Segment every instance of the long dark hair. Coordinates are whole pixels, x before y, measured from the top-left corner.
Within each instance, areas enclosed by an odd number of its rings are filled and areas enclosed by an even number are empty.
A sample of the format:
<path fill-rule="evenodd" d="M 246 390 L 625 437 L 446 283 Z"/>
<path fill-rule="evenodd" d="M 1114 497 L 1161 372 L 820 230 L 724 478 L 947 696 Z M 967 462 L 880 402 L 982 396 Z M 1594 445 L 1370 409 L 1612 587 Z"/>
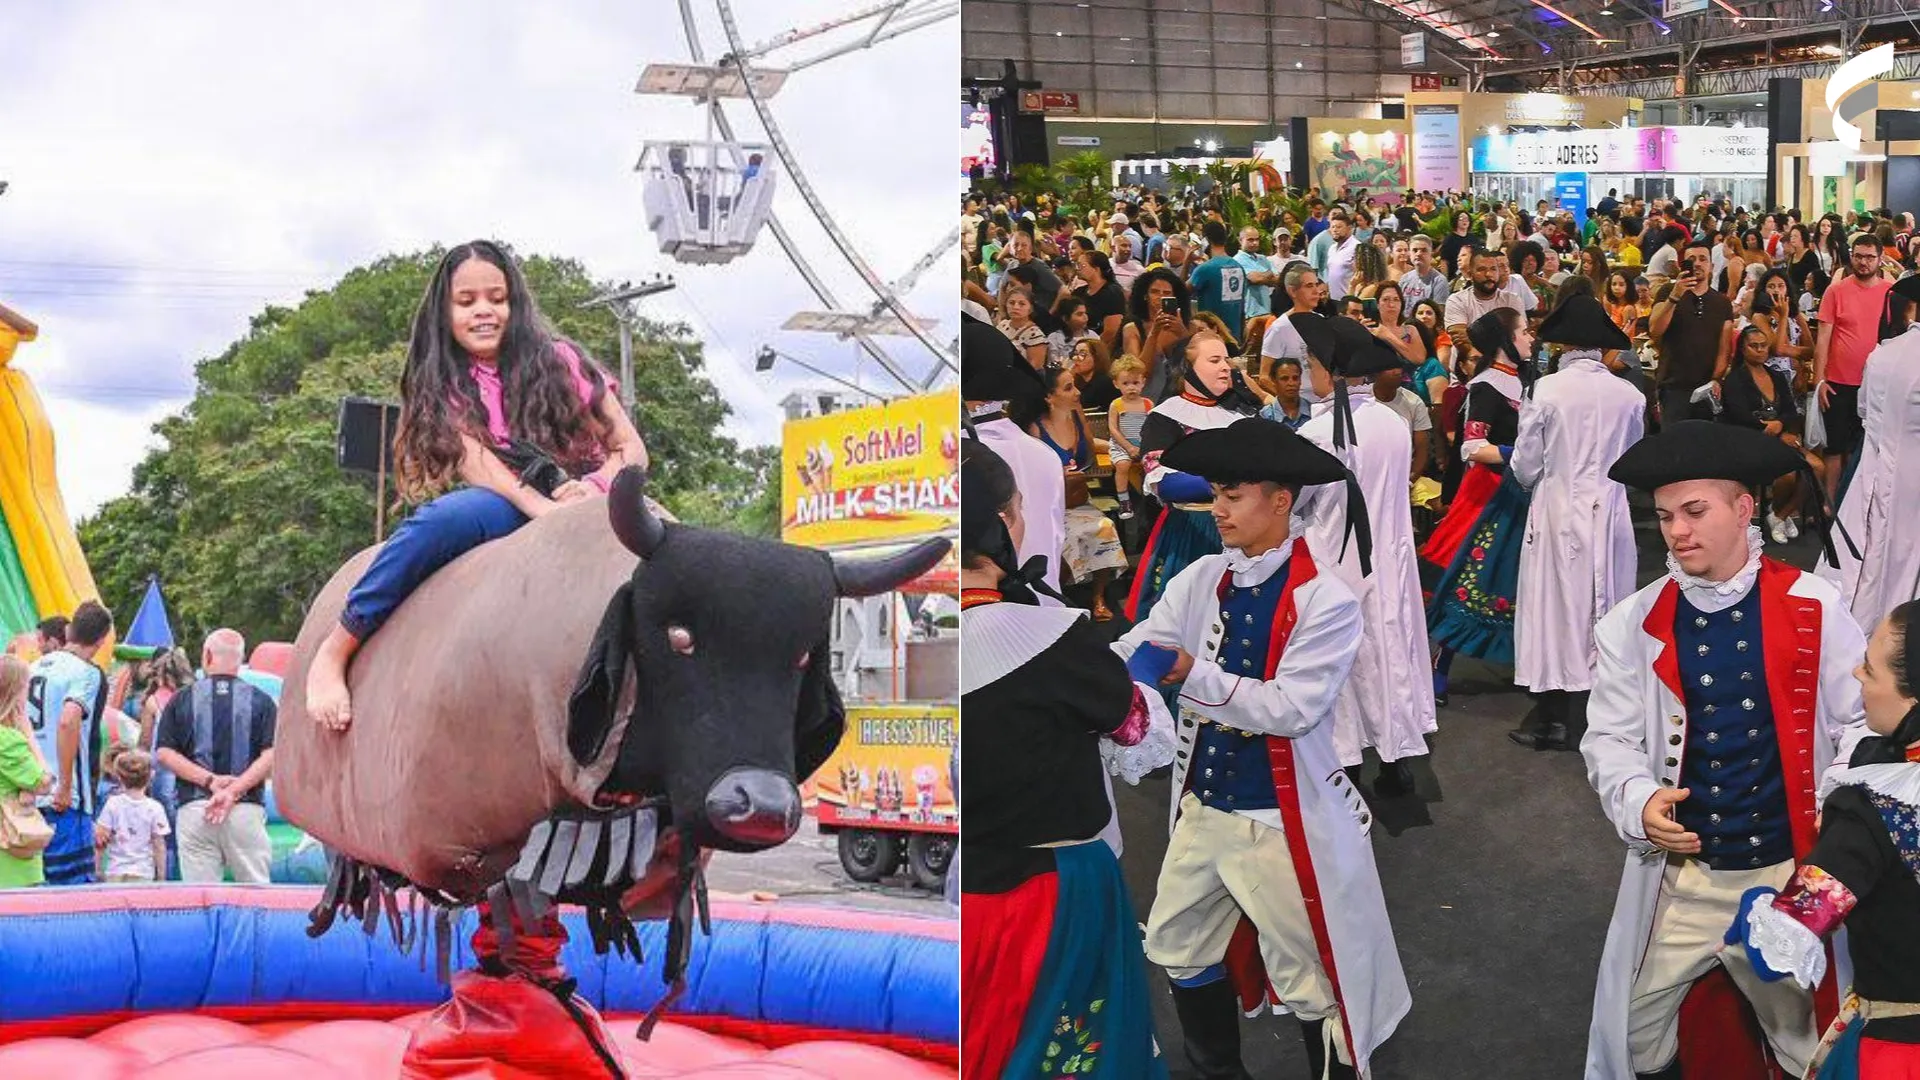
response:
<path fill-rule="evenodd" d="M 1770 281 L 1777 278 L 1785 282 L 1788 287 L 1787 310 L 1786 315 L 1790 320 L 1796 308 L 1798 298 L 1793 295 L 1791 279 L 1784 269 L 1770 268 L 1760 278 L 1756 285 L 1752 301 L 1752 314 L 1776 314 L 1774 302 L 1767 290 Z"/>
<path fill-rule="evenodd" d="M 1477 376 L 1491 367 L 1502 353 L 1517 368 L 1524 370 L 1526 361 L 1519 354 L 1515 337 L 1524 317 L 1512 307 L 1500 307 L 1484 314 L 1468 327 L 1468 336 L 1479 354 L 1474 361 L 1472 375 Z"/>
<path fill-rule="evenodd" d="M 578 346 L 572 346 L 593 389 L 589 402 L 581 403 L 568 366 L 556 353 L 557 336 L 540 313 L 516 259 L 494 242 L 477 240 L 451 248 L 438 264 L 414 317 L 402 383 L 402 409 L 396 436 L 396 465 L 402 492 L 415 498 L 451 484 L 462 456 L 462 434 L 487 441 L 487 416 L 470 369 L 471 357 L 453 338 L 450 316 L 452 274 L 469 259 L 478 259 L 500 269 L 507 283 L 509 309 L 496 362 L 503 385 L 503 407 L 511 435 L 534 445 L 572 473 L 592 464 L 604 432 L 596 414 L 606 394 L 606 381 L 597 365 Z"/>
<path fill-rule="evenodd" d="M 1148 311 L 1148 289 L 1154 281 L 1163 280 L 1171 282 L 1174 296 L 1179 303 L 1183 319 L 1190 322 L 1193 316 L 1192 311 L 1191 293 L 1186 283 L 1174 272 L 1164 267 L 1157 267 L 1141 273 L 1135 278 L 1129 299 L 1129 310 L 1132 318 L 1141 328 L 1144 336 L 1145 328 L 1150 325 L 1156 312 Z"/>

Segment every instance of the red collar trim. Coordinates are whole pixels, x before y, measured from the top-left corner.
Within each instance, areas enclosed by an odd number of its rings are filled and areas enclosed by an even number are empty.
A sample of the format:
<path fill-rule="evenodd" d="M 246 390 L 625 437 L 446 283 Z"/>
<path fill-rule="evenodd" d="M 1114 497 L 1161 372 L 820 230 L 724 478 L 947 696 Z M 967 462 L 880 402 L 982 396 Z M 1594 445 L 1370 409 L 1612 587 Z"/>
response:
<path fill-rule="evenodd" d="M 960 600 L 963 611 L 975 607 L 1003 601 L 1003 594 L 998 589 L 975 589 L 962 589 Z"/>
<path fill-rule="evenodd" d="M 1198 396 L 1191 391 L 1183 389 L 1180 394 L 1180 397 L 1196 404 L 1210 407 L 1219 405 L 1217 399 L 1214 399 Z"/>

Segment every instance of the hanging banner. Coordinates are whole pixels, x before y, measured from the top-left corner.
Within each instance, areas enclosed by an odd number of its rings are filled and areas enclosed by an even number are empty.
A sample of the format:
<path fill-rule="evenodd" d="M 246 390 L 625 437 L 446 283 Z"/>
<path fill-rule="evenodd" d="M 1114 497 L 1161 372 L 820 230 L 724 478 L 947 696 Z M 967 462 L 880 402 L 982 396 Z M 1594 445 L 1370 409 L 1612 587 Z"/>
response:
<path fill-rule="evenodd" d="M 885 827 L 907 831 L 952 832 L 958 827 L 958 810 L 950 780 L 949 761 L 959 736 L 959 713 L 955 705 L 849 705 L 846 709 L 846 732 L 837 748 L 809 780 L 804 794 L 816 799 L 816 819 L 824 826 Z"/>
<path fill-rule="evenodd" d="M 1427 62 L 1425 34 L 1416 32 L 1402 35 L 1400 39 L 1401 63 L 1403 67 L 1421 66 Z"/>
<path fill-rule="evenodd" d="M 1412 144 L 1415 175 L 1414 187 L 1423 191 L 1445 191 L 1462 189 L 1466 186 L 1462 171 L 1459 113 L 1455 105 L 1415 105 L 1413 109 Z"/>
<path fill-rule="evenodd" d="M 1577 221 L 1582 218 L 1588 205 L 1588 174 L 1584 172 L 1562 172 L 1555 175 L 1555 189 L 1558 206 L 1561 210 L 1573 212 Z"/>
<path fill-rule="evenodd" d="M 899 399 L 885 404 L 786 422 L 782 438 L 782 540 L 799 545 L 827 548 L 957 531 L 960 502 L 958 473 L 960 401 L 956 390 Z"/>

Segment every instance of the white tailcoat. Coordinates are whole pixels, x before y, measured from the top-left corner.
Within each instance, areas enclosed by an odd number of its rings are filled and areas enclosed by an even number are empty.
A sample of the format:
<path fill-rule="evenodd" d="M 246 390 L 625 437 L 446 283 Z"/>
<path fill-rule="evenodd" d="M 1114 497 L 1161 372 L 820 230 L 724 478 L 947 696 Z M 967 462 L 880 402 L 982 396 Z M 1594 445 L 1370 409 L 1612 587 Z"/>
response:
<path fill-rule="evenodd" d="M 1920 547 L 1910 527 L 1902 531 L 1900 523 L 1920 521 L 1920 324 L 1913 325 L 1905 333 L 1878 345 L 1868 358 L 1859 393 L 1859 409 L 1866 436 L 1855 473 L 1838 513 L 1839 520 L 1861 552 L 1861 560 L 1852 559 L 1837 532 L 1833 540 L 1842 566 L 1836 575 L 1821 563 L 1823 576 L 1836 577 L 1855 619 L 1869 633 L 1893 607 L 1920 596 Z"/>
<path fill-rule="evenodd" d="M 1677 693 L 1677 653 L 1673 641 L 1674 579 L 1670 574 L 1636 592 L 1606 615 L 1596 629 L 1598 660 L 1588 712 L 1589 729 L 1581 745 L 1589 780 L 1628 851 L 1598 975 L 1585 1072 L 1586 1080 L 1633 1080 L 1627 1033 L 1630 995 L 1654 923 L 1666 854 L 1646 840 L 1641 813 L 1655 790 L 1678 784 L 1687 720 L 1687 707 Z M 1797 851 L 1804 836 L 1810 847 L 1816 802 L 1830 790 L 1858 740 L 1867 734 L 1859 688 L 1851 673 L 1864 656 L 1865 640 L 1830 582 L 1766 559 L 1752 588 L 1762 588 L 1762 648 L 1766 651 L 1769 695 L 1780 736 Z M 1742 589 L 1718 603 L 1701 607 L 1725 608 L 1745 594 Z M 1802 633 L 1796 631 L 1817 618 L 1819 633 Z M 1680 747 L 1668 743 L 1672 735 L 1682 736 Z M 1841 972 L 1842 987 L 1851 972 Z"/>
<path fill-rule="evenodd" d="M 1639 391 L 1595 359 L 1579 356 L 1562 359 L 1560 370 L 1537 381 L 1531 398 L 1523 401 L 1510 467 L 1517 481 L 1532 492 L 1520 562 L 1515 615 L 1515 684 L 1536 691 L 1585 691 L 1592 687 L 1594 625 L 1635 588 L 1637 556 L 1625 487 L 1607 478 L 1609 467 L 1642 436 L 1645 401 Z"/>
<path fill-rule="evenodd" d="M 997 453 L 1008 464 L 1022 498 L 1024 536 L 1016 554 L 1022 565 L 1037 554 L 1048 559 L 1045 582 L 1058 592 L 1066 536 L 1065 517 L 1065 474 L 1058 454 L 1005 418 L 976 424 L 979 440 Z M 1057 606 L 1060 602 L 1041 593 L 1038 599 L 1041 606 Z"/>
<path fill-rule="evenodd" d="M 1367 1076 L 1369 1056 L 1390 1036 L 1412 1003 L 1393 937 L 1369 837 L 1370 810 L 1347 781 L 1334 750 L 1329 716 L 1361 635 L 1360 603 L 1337 576 L 1322 570 L 1293 593 L 1296 621 L 1272 680 L 1231 675 L 1215 662 L 1224 641 L 1217 587 L 1240 552 L 1203 556 L 1174 577 L 1147 617 L 1113 645 L 1123 657 L 1149 641 L 1185 648 L 1195 659 L 1182 689 L 1170 817 L 1176 816 L 1200 722 L 1216 722 L 1238 730 L 1265 733 L 1291 739 L 1300 814 L 1338 976 L 1338 996 L 1361 1076 Z M 1279 810 L 1245 812 L 1245 816 L 1279 828 Z"/>
<path fill-rule="evenodd" d="M 1363 387 L 1350 395 L 1355 443 L 1340 451 L 1334 448 L 1332 402 L 1319 403 L 1298 433 L 1344 461 L 1361 485 L 1371 531 L 1371 576 L 1361 576 L 1357 548 L 1346 538 L 1347 490 L 1343 482 L 1303 490 L 1297 512 L 1301 529 L 1319 565 L 1340 577 L 1362 603 L 1363 633 L 1352 667 L 1335 703 L 1333 738 L 1342 765 L 1360 765 L 1365 747 L 1374 747 L 1384 762 L 1428 754 L 1425 736 L 1437 730 L 1410 500 L 1411 432 L 1406 421 Z"/>

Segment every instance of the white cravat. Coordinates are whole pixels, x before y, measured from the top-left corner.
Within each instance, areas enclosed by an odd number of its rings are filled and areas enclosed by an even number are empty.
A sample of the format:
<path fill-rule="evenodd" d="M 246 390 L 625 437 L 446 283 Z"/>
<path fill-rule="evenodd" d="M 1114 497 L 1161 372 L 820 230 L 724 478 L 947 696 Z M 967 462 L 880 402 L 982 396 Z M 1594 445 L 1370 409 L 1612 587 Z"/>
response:
<path fill-rule="evenodd" d="M 1259 556 L 1249 556 L 1240 549 L 1230 547 L 1224 548 L 1222 553 L 1233 576 L 1234 585 L 1243 587 L 1255 585 L 1265 580 L 1288 558 L 1293 546 L 1290 537 Z"/>
<path fill-rule="evenodd" d="M 1764 543 L 1760 528 L 1756 525 L 1748 528 L 1749 557 L 1742 569 L 1725 581 L 1715 581 L 1687 574 L 1670 552 L 1667 559 L 1668 573 L 1679 585 L 1686 600 L 1697 609 L 1707 612 L 1716 612 L 1733 606 L 1741 601 L 1751 588 L 1759 572 Z"/>

